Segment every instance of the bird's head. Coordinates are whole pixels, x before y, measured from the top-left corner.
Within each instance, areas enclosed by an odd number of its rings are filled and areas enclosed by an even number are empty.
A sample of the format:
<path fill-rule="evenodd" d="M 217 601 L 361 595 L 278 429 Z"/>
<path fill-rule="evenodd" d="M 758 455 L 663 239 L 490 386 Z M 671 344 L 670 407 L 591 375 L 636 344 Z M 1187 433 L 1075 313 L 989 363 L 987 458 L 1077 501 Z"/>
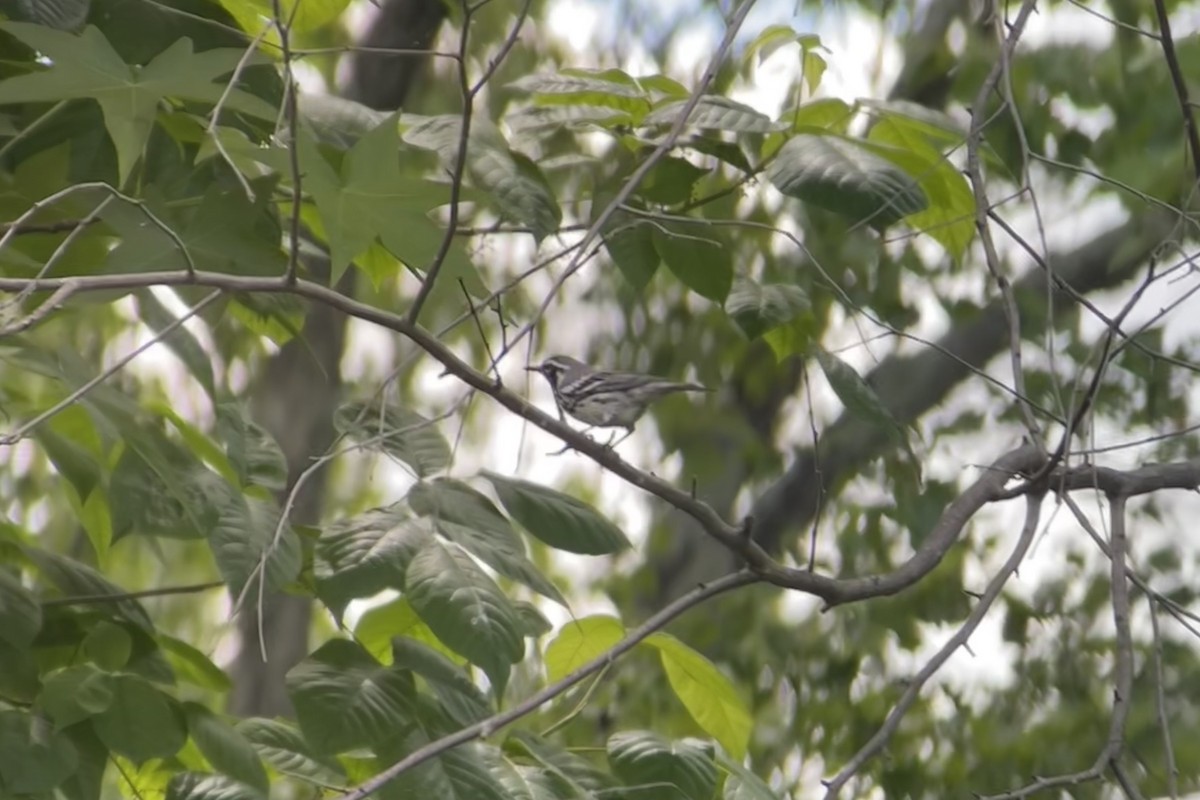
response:
<path fill-rule="evenodd" d="M 568 356 L 560 355 L 547 357 L 540 365 L 527 367 L 527 371 L 534 371 L 543 375 L 553 388 L 557 388 L 561 377 L 568 372 L 587 368 L 584 363 Z"/>

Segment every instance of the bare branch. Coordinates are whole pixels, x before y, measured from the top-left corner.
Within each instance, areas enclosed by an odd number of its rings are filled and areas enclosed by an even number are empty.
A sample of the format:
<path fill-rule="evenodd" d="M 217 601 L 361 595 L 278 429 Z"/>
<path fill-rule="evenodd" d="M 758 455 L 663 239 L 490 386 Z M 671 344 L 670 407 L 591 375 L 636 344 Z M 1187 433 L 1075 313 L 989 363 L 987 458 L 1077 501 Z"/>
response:
<path fill-rule="evenodd" d="M 111 594 L 82 595 L 45 599 L 40 603 L 43 608 L 60 606 L 105 604 L 147 598 L 185 594 L 195 594 L 225 586 L 224 581 L 211 581 L 202 583 Z"/>
<path fill-rule="evenodd" d="M 1176 52 L 1170 26 L 1169 17 L 1163 0 L 1154 0 L 1155 11 L 1161 34 L 1160 42 L 1164 56 L 1180 106 L 1186 135 L 1192 157 L 1193 170 L 1197 181 L 1200 181 L 1200 137 L 1189 98 L 1186 82 Z"/>

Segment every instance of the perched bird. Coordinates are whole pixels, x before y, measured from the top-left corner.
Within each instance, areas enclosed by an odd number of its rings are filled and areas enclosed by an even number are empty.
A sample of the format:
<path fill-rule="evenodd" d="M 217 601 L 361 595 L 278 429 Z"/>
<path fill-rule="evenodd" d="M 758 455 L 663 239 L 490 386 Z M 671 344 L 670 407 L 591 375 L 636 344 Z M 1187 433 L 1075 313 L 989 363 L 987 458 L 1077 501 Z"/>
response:
<path fill-rule="evenodd" d="M 541 374 L 549 382 L 560 410 L 591 427 L 620 427 L 626 429 L 626 434 L 609 446 L 614 446 L 632 434 L 636 422 L 645 412 L 650 403 L 667 394 L 684 391 L 707 391 L 707 387 L 694 383 L 681 383 L 650 375 L 635 373 L 598 370 L 570 356 L 557 355 L 547 358 L 540 365 L 526 368 Z"/>

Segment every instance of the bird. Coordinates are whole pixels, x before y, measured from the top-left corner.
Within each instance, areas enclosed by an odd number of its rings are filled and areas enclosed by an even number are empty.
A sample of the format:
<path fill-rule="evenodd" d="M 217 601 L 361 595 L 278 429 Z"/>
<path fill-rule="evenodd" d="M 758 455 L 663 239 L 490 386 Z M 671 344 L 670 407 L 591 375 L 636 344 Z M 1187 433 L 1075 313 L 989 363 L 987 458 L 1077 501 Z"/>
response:
<path fill-rule="evenodd" d="M 626 434 L 614 442 L 611 437 L 608 446 L 614 447 L 633 433 L 635 424 L 642 416 L 652 402 L 668 394 L 689 391 L 708 391 L 707 387 L 693 382 L 677 382 L 641 373 L 600 370 L 570 356 L 552 355 L 536 366 L 526 367 L 527 371 L 539 372 L 550 385 L 560 412 L 560 419 L 563 412 L 593 428 L 624 428 Z"/>

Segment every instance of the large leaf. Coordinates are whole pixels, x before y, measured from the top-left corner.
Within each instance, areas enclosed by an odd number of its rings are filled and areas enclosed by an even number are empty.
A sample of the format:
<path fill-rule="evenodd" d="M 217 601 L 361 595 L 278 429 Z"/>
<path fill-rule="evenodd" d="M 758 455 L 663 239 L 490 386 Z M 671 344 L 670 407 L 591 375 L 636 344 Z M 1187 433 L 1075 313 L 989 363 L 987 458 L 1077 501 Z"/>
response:
<path fill-rule="evenodd" d="M 818 347 L 816 354 L 819 363 L 831 387 L 845 407 L 848 413 L 873 424 L 888 434 L 889 438 L 898 443 L 907 443 L 907 435 L 878 395 L 862 377 L 848 364 L 835 355 Z"/>
<path fill-rule="evenodd" d="M 286 677 L 286 685 L 306 741 L 319 753 L 333 754 L 375 745 L 392 737 L 412 721 L 416 687 L 408 671 L 383 666 L 355 642 L 336 639 L 328 642 L 291 670 Z"/>
<path fill-rule="evenodd" d="M 654 243 L 654 226 L 647 221 L 640 221 L 634 216 L 622 211 L 616 211 L 606 222 L 601 232 L 602 239 L 611 259 L 631 286 L 639 292 L 645 289 L 656 272 L 661 260 Z"/>
<path fill-rule="evenodd" d="M 383 800 L 415 800 L 427 798 L 442 800 L 513 800 L 504 791 L 496 777 L 488 770 L 480 753 L 485 747 L 473 742 L 466 742 L 446 751 L 403 773 L 382 791 Z M 453 722 L 442 715 L 429 698 L 423 696 L 418 699 L 420 708 L 417 722 L 378 751 L 380 764 L 390 764 L 454 730 Z"/>
<path fill-rule="evenodd" d="M 229 724 L 205 707 L 197 703 L 191 702 L 184 705 L 190 736 L 209 763 L 223 774 L 258 789 L 265 794 L 269 788 L 267 774 L 257 753 L 249 741 Z"/>
<path fill-rule="evenodd" d="M 763 284 L 747 278 L 738 278 L 734 282 L 730 293 L 725 302 L 725 309 L 749 338 L 754 339 L 770 330 L 787 324 L 800 315 L 808 313 L 811 307 L 807 296 L 802 289 L 793 285 L 771 283 Z"/>
<path fill-rule="evenodd" d="M 725 300 L 731 288 L 733 277 L 733 262 L 730 250 L 714 228 L 698 220 L 698 224 L 688 224 L 679 222 L 659 223 L 653 227 L 652 238 L 654 246 L 662 260 L 676 277 L 687 287 L 704 297 L 718 303 Z"/>
<path fill-rule="evenodd" d="M 43 679 L 43 686 L 38 698 L 38 707 L 52 719 L 57 729 L 62 729 L 100 713 L 109 708 L 114 698 L 113 677 L 110 673 L 102 672 L 90 664 L 78 664 L 53 673 Z"/>
<path fill-rule="evenodd" d="M 352 435 L 373 449 L 379 449 L 409 465 L 420 478 L 448 468 L 451 457 L 450 447 L 433 422 L 410 410 L 392 405 L 368 404 L 356 401 L 341 407 L 336 413 L 335 424 L 339 431 Z"/>
<path fill-rule="evenodd" d="M 372 510 L 351 519 L 335 523 L 324 530 L 316 543 L 313 568 L 318 594 L 339 620 L 347 604 L 353 599 L 370 597 L 387 588 L 403 590 L 405 573 L 413 556 L 433 538 L 432 526 L 424 519 L 404 519 L 384 510 Z"/>
<path fill-rule="evenodd" d="M 339 785 L 345 781 L 345 771 L 336 758 L 316 754 L 293 725 L 284 721 L 259 718 L 249 718 L 238 722 L 234 729 L 246 739 L 262 759 L 283 775 L 326 785 Z"/>
<path fill-rule="evenodd" d="M 354 628 L 354 636 L 372 656 L 384 663 L 390 663 L 394 638 L 401 636 L 418 641 L 457 663 L 467 663 L 464 658 L 446 646 L 420 617 L 405 597 L 400 597 L 391 601 L 374 606 L 362 614 Z"/>
<path fill-rule="evenodd" d="M 736 760 L 745 757 L 754 721 L 749 708 L 732 682 L 705 657 L 668 634 L 658 632 L 647 638 L 643 644 L 657 648 L 664 668 L 672 688 L 701 728 L 718 741 Z"/>
<path fill-rule="evenodd" d="M 60 734 L 45 730 L 47 724 L 24 711 L 0 711 L 0 783 L 6 797 L 47 794 L 65 780 L 78 766 L 78 755 L 70 740 Z"/>
<path fill-rule="evenodd" d="M 742 103 L 717 95 L 704 95 L 689 115 L 687 124 L 695 128 L 730 131 L 740 133 L 766 133 L 781 127 L 764 114 Z M 668 102 L 658 107 L 645 118 L 644 123 L 650 125 L 671 125 L 679 117 L 688 101 L 682 99 Z"/>
<path fill-rule="evenodd" d="M 145 680 L 133 675 L 119 674 L 111 677 L 112 703 L 92 719 L 96 733 L 108 748 L 129 758 L 137 764 L 152 758 L 166 758 L 177 753 L 186 741 L 187 735 L 184 716 L 177 702 Z"/>
<path fill-rule="evenodd" d="M 236 495 L 221 510 L 219 521 L 209 535 L 209 544 L 222 577 L 235 598 L 255 595 L 265 567 L 265 588 L 269 591 L 277 590 L 296 578 L 301 567 L 302 553 L 299 539 L 289 524 L 280 524 L 280 512 L 273 502 L 252 496 Z"/>
<path fill-rule="evenodd" d="M 273 25 L 276 9 L 294 33 L 305 33 L 314 31 L 336 20 L 349 4 L 349 0 L 282 0 L 276 4 L 268 0 L 221 0 L 221 4 L 236 19 L 243 29 L 252 35 L 256 35 L 266 27 Z"/>
<path fill-rule="evenodd" d="M 233 686 L 229 676 L 206 655 L 198 649 L 188 643 L 174 637 L 158 632 L 156 639 L 172 668 L 181 681 L 206 690 L 221 692 L 227 691 Z"/>
<path fill-rule="evenodd" d="M 408 502 L 417 513 L 433 518 L 440 533 L 458 544 L 504 577 L 516 581 L 565 606 L 567 601 L 556 588 L 527 557 L 523 544 L 512 526 L 487 497 L 464 483 L 451 479 L 438 479 L 431 482 L 414 484 L 408 495 Z"/>
<path fill-rule="evenodd" d="M 446 546 L 436 541 L 428 544 L 415 556 L 409 566 L 406 580 L 408 600 L 421 617 L 444 643 L 482 668 L 491 681 L 497 696 L 502 694 L 512 665 L 523 659 L 525 649 L 520 620 L 508 599 L 470 557 L 456 546 Z"/>
<path fill-rule="evenodd" d="M 548 681 L 555 682 L 565 677 L 597 657 L 608 651 L 624 637 L 625 629 L 619 619 L 605 615 L 596 615 L 566 622 L 546 648 L 543 657 Z"/>
<path fill-rule="evenodd" d="M 856 223 L 866 223 L 879 229 L 926 208 L 928 201 L 918 182 L 902 169 L 855 140 L 846 137 L 805 133 L 794 136 L 783 145 L 767 169 L 768 178 L 784 194 L 844 215 Z"/>
<path fill-rule="evenodd" d="M 717 761 L 721 768 L 729 772 L 723 788 L 722 800 L 780 800 L 779 796 L 759 777 L 743 766 L 740 759 L 733 759 L 721 753 L 717 753 Z"/>
<path fill-rule="evenodd" d="M 712 745 L 694 740 L 668 741 L 651 732 L 641 731 L 629 731 L 615 734 L 607 742 L 608 760 L 614 772 L 628 788 L 625 793 L 629 798 L 679 798 L 683 800 L 711 800 L 716 788 L 717 774 Z M 632 787 L 647 787 L 639 791 Z"/>
<path fill-rule="evenodd" d="M 487 194 L 496 210 L 506 218 L 529 227 L 537 242 L 558 230 L 562 217 L 561 210 L 550 186 L 535 163 L 522 154 L 510 149 L 502 133 L 486 119 L 476 117 L 472 122 L 468 135 L 466 173 L 473 185 Z M 438 153 L 444 167 L 452 170 L 456 164 L 461 141 L 461 117 L 456 114 L 427 118 L 412 118 L 410 126 L 404 133 L 404 140 L 411 145 Z"/>
<path fill-rule="evenodd" d="M 23 586 L 20 579 L 0 567 L 0 638 L 19 648 L 28 647 L 31 643 L 41 627 L 42 621 L 41 607 L 31 592 Z"/>
<path fill-rule="evenodd" d="M 425 679 L 433 688 L 444 708 L 457 724 L 464 727 L 479 721 L 492 713 L 492 706 L 465 671 L 450 659 L 430 646 L 408 637 L 397 636 L 392 639 L 393 665 L 398 668 L 407 669 Z"/>
<path fill-rule="evenodd" d="M 108 609 L 149 633 L 153 631 L 153 625 L 147 613 L 137 600 L 128 598 L 128 592 L 112 583 L 91 567 L 68 558 L 29 546 L 22 551 L 42 574 L 66 596 L 116 596 L 122 598 L 106 605 Z"/>
<path fill-rule="evenodd" d="M 630 544 L 621 530 L 590 506 L 571 496 L 543 486 L 486 471 L 482 474 L 491 482 L 501 502 L 510 515 L 536 537 L 552 547 L 570 552 L 591 555 L 611 554 L 626 548 Z"/>
<path fill-rule="evenodd" d="M 277 111 L 261 100 L 236 88 L 228 92 L 220 78 L 235 70 L 245 53 L 237 49 L 213 49 L 194 54 L 191 39 L 179 38 L 144 67 L 127 66 L 97 28 L 89 26 L 78 36 L 27 23 L 2 22 L 0 27 L 31 47 L 54 66 L 48 69 L 11 78 L 0 84 L 0 104 L 93 98 L 100 104 L 108 130 L 118 155 L 120 183 L 124 184 L 142 152 L 154 122 L 159 103 L 169 96 L 215 103 L 224 98 L 226 109 L 241 111 L 272 121 Z"/>
<path fill-rule="evenodd" d="M 591 798 L 593 792 L 597 798 L 619 795 L 615 789 L 619 784 L 611 774 L 598 768 L 589 760 L 527 731 L 518 730 L 513 732 L 505 743 L 505 749 L 515 751 L 531 758 L 548 772 L 556 776 L 566 789 L 563 793 L 566 798 Z"/>
<path fill-rule="evenodd" d="M 217 407 L 217 428 L 220 440 L 225 445 L 225 453 L 235 473 L 238 484 L 242 486 L 257 485 L 274 492 L 281 492 L 286 488 L 288 475 L 286 458 L 274 437 L 264 428 L 251 420 L 240 404 L 227 400 L 219 403 Z"/>
<path fill-rule="evenodd" d="M 196 772 L 178 772 L 170 777 L 165 795 L 165 800 L 266 800 L 266 796 L 256 788 L 240 782 L 230 777 Z"/>

